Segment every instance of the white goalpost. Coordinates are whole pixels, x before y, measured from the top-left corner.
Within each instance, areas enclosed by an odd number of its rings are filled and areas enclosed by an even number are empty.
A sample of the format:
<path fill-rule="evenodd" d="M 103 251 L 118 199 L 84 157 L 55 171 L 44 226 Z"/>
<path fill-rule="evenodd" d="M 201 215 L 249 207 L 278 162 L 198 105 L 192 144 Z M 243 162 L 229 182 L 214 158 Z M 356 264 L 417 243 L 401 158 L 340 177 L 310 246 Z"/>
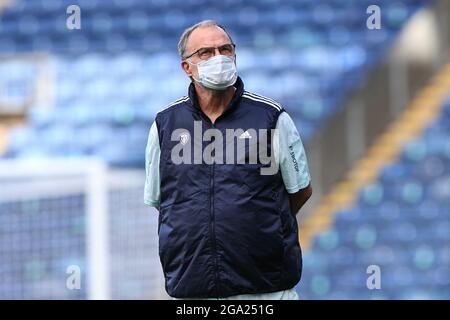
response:
<path fill-rule="evenodd" d="M 0 299 L 165 299 L 164 281 L 158 255 L 157 234 L 157 211 L 143 204 L 143 188 L 145 179 L 143 170 L 113 170 L 97 159 L 91 158 L 70 159 L 0 160 Z M 80 287 L 69 288 L 66 283 L 69 277 L 79 277 Z M 70 265 L 79 268 L 80 274 L 67 274 Z"/>

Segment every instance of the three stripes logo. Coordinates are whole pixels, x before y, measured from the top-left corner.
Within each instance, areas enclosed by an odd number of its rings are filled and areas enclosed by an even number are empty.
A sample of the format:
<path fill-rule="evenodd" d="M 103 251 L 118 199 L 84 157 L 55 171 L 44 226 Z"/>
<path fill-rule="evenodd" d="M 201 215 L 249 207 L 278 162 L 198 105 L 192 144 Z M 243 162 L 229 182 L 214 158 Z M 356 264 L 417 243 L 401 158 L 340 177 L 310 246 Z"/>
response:
<path fill-rule="evenodd" d="M 246 131 L 242 133 L 239 137 L 239 139 L 251 139 L 252 137 L 248 131 L 247 129 Z"/>

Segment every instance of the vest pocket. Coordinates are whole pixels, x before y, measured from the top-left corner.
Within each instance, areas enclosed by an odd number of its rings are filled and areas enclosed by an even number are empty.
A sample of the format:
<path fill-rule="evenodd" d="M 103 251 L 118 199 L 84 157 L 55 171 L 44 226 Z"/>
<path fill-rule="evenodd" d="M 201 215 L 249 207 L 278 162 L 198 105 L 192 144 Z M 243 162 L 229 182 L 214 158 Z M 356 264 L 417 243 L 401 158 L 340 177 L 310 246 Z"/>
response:
<path fill-rule="evenodd" d="M 163 209 L 169 208 L 171 206 L 175 205 L 179 205 L 185 202 L 192 201 L 196 195 L 200 194 L 205 191 L 203 190 L 199 190 L 195 192 L 190 194 L 184 195 L 183 194 L 183 198 L 177 199 L 169 201 L 165 201 L 165 202 L 161 204 L 160 208 L 160 212 L 163 212 Z"/>
<path fill-rule="evenodd" d="M 257 231 L 254 236 L 254 241 L 253 246 L 250 247 L 250 255 L 258 273 L 264 281 L 276 284 L 281 280 L 281 276 L 284 252 L 284 247 L 281 226 L 281 221 L 278 216 L 276 222 L 270 232 L 265 232 Z"/>

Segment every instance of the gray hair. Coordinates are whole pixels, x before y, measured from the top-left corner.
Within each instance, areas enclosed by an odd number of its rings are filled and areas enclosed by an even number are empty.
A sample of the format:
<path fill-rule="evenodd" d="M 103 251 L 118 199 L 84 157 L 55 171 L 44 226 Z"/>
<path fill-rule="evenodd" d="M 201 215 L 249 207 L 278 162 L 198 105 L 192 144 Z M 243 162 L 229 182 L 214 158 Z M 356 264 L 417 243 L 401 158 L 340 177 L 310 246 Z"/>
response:
<path fill-rule="evenodd" d="M 222 29 L 227 35 L 232 43 L 234 43 L 230 35 L 224 26 L 220 25 L 220 24 L 213 20 L 204 20 L 198 23 L 197 23 L 192 26 L 185 29 L 183 33 L 180 38 L 178 45 L 178 51 L 181 58 L 184 59 L 186 48 L 187 43 L 188 39 L 191 34 L 195 29 L 203 27 L 216 26 Z"/>

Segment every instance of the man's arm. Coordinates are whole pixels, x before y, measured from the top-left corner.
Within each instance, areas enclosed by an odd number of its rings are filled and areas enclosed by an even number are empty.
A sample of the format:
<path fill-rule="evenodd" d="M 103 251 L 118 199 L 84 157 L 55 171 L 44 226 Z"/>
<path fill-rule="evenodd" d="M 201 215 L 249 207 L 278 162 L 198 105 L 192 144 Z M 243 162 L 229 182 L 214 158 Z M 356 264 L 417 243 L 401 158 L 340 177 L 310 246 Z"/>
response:
<path fill-rule="evenodd" d="M 157 129 L 156 122 L 153 122 L 150 130 L 146 149 L 145 154 L 145 167 L 146 175 L 144 191 L 144 203 L 150 206 L 156 207 L 159 212 L 160 200 L 160 176 L 159 171 L 160 153 L 160 149 L 158 133 Z"/>
<path fill-rule="evenodd" d="M 284 111 L 279 117 L 276 127 L 278 131 L 274 139 L 275 151 L 279 158 L 281 174 L 290 200 L 291 212 L 296 215 L 312 194 L 311 180 L 305 151 L 299 134 L 295 125 L 289 115 Z"/>
<path fill-rule="evenodd" d="M 289 194 L 290 201 L 291 207 L 291 211 L 293 215 L 296 215 L 302 207 L 308 200 L 311 197 L 312 193 L 312 188 L 311 184 L 308 184 L 308 186 L 302 189 L 295 193 Z"/>

